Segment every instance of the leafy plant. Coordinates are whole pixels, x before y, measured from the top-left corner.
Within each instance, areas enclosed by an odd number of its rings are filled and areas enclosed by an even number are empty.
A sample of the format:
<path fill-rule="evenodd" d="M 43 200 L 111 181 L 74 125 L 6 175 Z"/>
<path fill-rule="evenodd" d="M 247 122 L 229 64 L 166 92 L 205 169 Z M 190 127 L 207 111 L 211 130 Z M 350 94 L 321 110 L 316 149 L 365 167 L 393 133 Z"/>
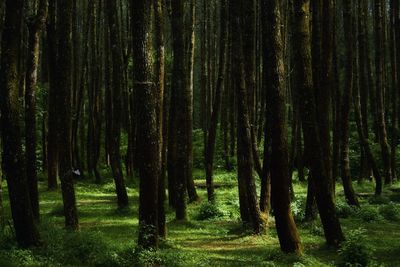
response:
<path fill-rule="evenodd" d="M 377 208 L 373 207 L 364 207 L 358 211 L 358 215 L 361 220 L 365 222 L 369 222 L 378 221 L 382 219 L 382 217 L 379 212 Z"/>
<path fill-rule="evenodd" d="M 339 253 L 341 257 L 341 266 L 358 266 L 363 267 L 367 266 L 372 260 L 372 250 L 367 241 L 365 237 L 366 230 L 361 228 L 354 230 L 350 231 L 347 235 L 347 240 L 343 243 L 341 249 L 340 247 Z"/>
<path fill-rule="evenodd" d="M 207 201 L 201 205 L 198 215 L 196 217 L 197 220 L 207 220 L 214 219 L 220 217 L 221 217 L 224 215 L 222 211 L 214 204 L 210 202 Z"/>
<path fill-rule="evenodd" d="M 396 204 L 392 202 L 387 205 L 383 206 L 379 208 L 379 211 L 383 218 L 384 218 L 389 221 L 400 221 L 400 210 L 399 205 L 396 205 Z"/>

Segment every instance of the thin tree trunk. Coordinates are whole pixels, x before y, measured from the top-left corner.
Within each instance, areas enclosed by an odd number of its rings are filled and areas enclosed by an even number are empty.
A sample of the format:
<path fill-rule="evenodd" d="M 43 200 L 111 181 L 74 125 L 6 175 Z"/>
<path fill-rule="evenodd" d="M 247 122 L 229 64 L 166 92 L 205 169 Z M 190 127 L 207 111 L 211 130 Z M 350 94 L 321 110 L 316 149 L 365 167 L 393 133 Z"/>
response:
<path fill-rule="evenodd" d="M 33 216 L 37 220 L 39 220 L 39 201 L 38 184 L 36 160 L 36 148 L 37 144 L 36 129 L 36 94 L 37 76 L 39 60 L 39 49 L 40 35 L 47 17 L 47 0 L 41 0 L 36 14 L 28 19 L 28 30 L 29 34 L 28 41 L 28 53 L 26 78 L 25 99 L 25 131 L 26 161 L 26 170 Z"/>
<path fill-rule="evenodd" d="M 342 125 L 341 126 L 341 175 L 346 199 L 349 205 L 360 206 L 352 184 L 350 169 L 349 147 L 350 131 L 349 127 L 350 125 L 350 114 L 352 93 L 354 85 L 354 44 L 353 33 L 355 20 L 353 8 L 355 1 L 344 1 L 343 10 L 343 18 L 346 47 L 346 66 L 345 70 L 346 76 L 345 89 L 343 93 L 343 98 L 341 102 L 342 105 L 341 110 L 342 117 L 341 118 Z"/>
<path fill-rule="evenodd" d="M 118 35 L 119 29 L 117 19 L 117 7 L 115 1 L 106 1 L 105 9 L 107 9 L 108 25 L 110 35 L 112 66 L 112 110 L 111 108 L 112 116 L 111 129 L 110 152 L 109 150 L 110 156 L 111 167 L 116 188 L 118 206 L 121 208 L 128 206 L 128 197 L 123 176 L 120 152 L 121 124 L 121 117 L 122 111 L 121 107 L 122 101 L 121 97 L 122 95 L 122 71 L 121 67 L 123 66 L 121 50 L 121 44 L 119 34 Z"/>
<path fill-rule="evenodd" d="M 64 1 L 57 1 L 57 55 L 56 84 L 58 89 L 57 101 L 58 99 L 57 111 L 57 115 L 59 119 L 58 131 L 59 135 L 58 142 L 60 142 L 59 151 L 59 165 L 61 186 L 64 206 L 65 224 L 66 228 L 76 231 L 79 227 L 73 178 L 71 140 L 71 107 L 72 73 L 72 40 L 71 36 L 72 24 L 72 9 L 73 5 L 72 1 L 68 2 Z"/>
<path fill-rule="evenodd" d="M 208 201 L 213 202 L 214 200 L 213 168 L 214 157 L 215 149 L 215 145 L 217 130 L 218 119 L 221 107 L 221 99 L 223 92 L 223 85 L 225 76 L 226 58 L 226 52 L 228 32 L 227 21 L 227 7 L 226 0 L 222 0 L 220 8 L 220 18 L 221 36 L 219 46 L 219 67 L 216 88 L 215 100 L 213 105 L 213 109 L 211 117 L 210 126 L 208 130 L 208 138 L 205 153 L 206 177 L 207 191 L 208 197 Z"/>

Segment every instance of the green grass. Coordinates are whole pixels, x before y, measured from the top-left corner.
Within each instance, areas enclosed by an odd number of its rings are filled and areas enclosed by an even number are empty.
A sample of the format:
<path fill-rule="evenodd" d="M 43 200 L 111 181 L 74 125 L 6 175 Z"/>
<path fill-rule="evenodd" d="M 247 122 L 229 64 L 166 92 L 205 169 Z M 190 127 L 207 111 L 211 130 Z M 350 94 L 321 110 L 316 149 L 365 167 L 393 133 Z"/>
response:
<path fill-rule="evenodd" d="M 167 218 L 168 224 L 168 239 L 161 244 L 161 249 L 157 252 L 145 252 L 135 251 L 138 226 L 138 197 L 137 182 L 129 183 L 128 188 L 130 207 L 121 211 L 117 208 L 113 182 L 108 178 L 103 185 L 96 185 L 83 181 L 76 183 L 77 202 L 81 229 L 79 233 L 68 233 L 63 228 L 64 221 L 60 191 L 52 192 L 47 191 L 44 183 L 40 182 L 41 231 L 43 242 L 41 247 L 30 250 L 17 249 L 12 237 L 12 232 L 8 226 L 4 229 L 0 246 L 0 266 L 133 266 L 137 265 L 150 266 L 320 266 L 334 266 L 340 263 L 340 257 L 337 252 L 325 246 L 322 228 L 320 222 L 298 224 L 304 248 L 304 256 L 285 255 L 280 252 L 277 236 L 272 218 L 267 233 L 263 235 L 254 235 L 242 225 L 239 219 L 239 207 L 235 173 L 217 171 L 215 175 L 215 183 L 220 186 L 216 189 L 216 202 L 221 215 L 206 221 L 195 220 L 206 198 L 206 191 L 204 187 L 204 173 L 200 170 L 195 170 L 194 175 L 201 200 L 188 206 L 189 222 L 175 222 L 173 210 L 168 210 Z M 345 233 L 360 227 L 365 229 L 366 241 L 372 249 L 374 263 L 384 266 L 400 266 L 400 222 L 387 220 L 382 217 L 365 223 L 358 211 L 347 218 L 341 220 Z M 296 182 L 295 187 L 297 202 L 305 201 L 306 185 Z M 357 193 L 373 193 L 373 185 L 368 182 L 362 185 L 355 184 Z M 363 208 L 379 208 L 383 204 L 371 204 L 368 197 L 362 197 L 361 202 Z M 7 219 L 11 222 L 7 192 L 4 190 L 4 202 Z M 338 184 L 337 201 L 343 201 L 342 190 Z M 388 190 L 384 190 L 387 197 L 396 194 Z M 397 205 L 400 209 L 399 201 Z"/>

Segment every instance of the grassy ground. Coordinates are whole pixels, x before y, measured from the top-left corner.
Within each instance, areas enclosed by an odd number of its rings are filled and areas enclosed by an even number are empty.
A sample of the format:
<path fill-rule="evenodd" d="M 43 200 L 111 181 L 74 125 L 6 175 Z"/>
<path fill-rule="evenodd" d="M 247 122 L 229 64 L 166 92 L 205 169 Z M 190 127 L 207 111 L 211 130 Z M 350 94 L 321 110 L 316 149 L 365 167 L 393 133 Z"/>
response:
<path fill-rule="evenodd" d="M 304 248 L 304 256 L 290 256 L 280 253 L 279 244 L 274 227 L 273 217 L 269 223 L 269 230 L 262 236 L 253 236 L 240 222 L 235 173 L 216 173 L 216 184 L 222 186 L 216 189 L 217 197 L 217 208 L 210 213 L 218 216 L 208 220 L 198 220 L 202 216 L 206 216 L 209 209 L 204 203 L 206 199 L 202 170 L 194 173 L 201 201 L 189 205 L 189 222 L 175 222 L 173 210 L 168 211 L 168 239 L 162 243 L 160 252 L 142 252 L 135 250 L 138 226 L 138 193 L 136 183 L 130 181 L 128 190 L 130 199 L 130 209 L 117 210 L 113 184 L 110 179 L 103 185 L 94 185 L 87 182 L 78 182 L 76 187 L 81 229 L 80 233 L 68 233 L 63 230 L 62 202 L 60 192 L 47 192 L 43 183 L 40 184 L 41 207 L 42 221 L 40 226 L 44 245 L 34 250 L 18 250 L 12 240 L 11 227 L 6 227 L 1 236 L 0 253 L 0 266 L 132 266 L 136 265 L 195 266 L 334 266 L 341 263 L 341 257 L 334 251 L 324 245 L 323 231 L 319 222 L 304 224 L 298 223 Z M 377 199 L 365 195 L 362 199 L 363 211 L 354 211 L 343 203 L 341 190 L 338 186 L 338 209 L 343 217 L 341 221 L 346 234 L 359 227 L 363 227 L 365 237 L 360 241 L 370 246 L 374 266 L 400 266 L 400 223 L 395 212 L 385 212 L 385 206 L 400 209 L 400 204 L 388 204 L 390 200 L 400 201 L 400 193 L 394 193 L 389 190 L 385 190 L 385 197 Z M 296 199 L 292 206 L 296 218 L 301 218 L 304 211 L 305 185 L 295 183 Z M 356 185 L 358 192 L 368 193 L 373 192 L 372 185 L 368 183 L 361 186 Z M 9 217 L 8 197 L 5 190 L 5 209 Z"/>

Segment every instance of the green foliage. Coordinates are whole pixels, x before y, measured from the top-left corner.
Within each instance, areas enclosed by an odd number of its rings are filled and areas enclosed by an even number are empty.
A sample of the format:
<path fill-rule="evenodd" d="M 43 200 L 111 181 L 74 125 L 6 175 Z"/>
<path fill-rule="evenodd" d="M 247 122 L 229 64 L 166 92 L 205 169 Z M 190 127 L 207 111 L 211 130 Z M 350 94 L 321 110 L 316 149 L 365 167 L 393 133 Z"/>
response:
<path fill-rule="evenodd" d="M 390 199 L 388 197 L 384 196 L 376 196 L 374 195 L 373 197 L 369 198 L 368 202 L 371 204 L 380 205 L 385 205 L 389 203 L 390 201 Z"/>
<path fill-rule="evenodd" d="M 155 250 L 147 250 L 140 248 L 136 248 L 133 253 L 133 262 L 134 266 L 147 267 L 160 266 L 164 266 L 165 262 L 160 252 Z"/>
<path fill-rule="evenodd" d="M 304 218 L 305 214 L 305 210 L 306 200 L 304 197 L 297 197 L 291 204 L 291 208 L 294 218 L 296 222 L 301 222 Z"/>
<path fill-rule="evenodd" d="M 366 231 L 365 229 L 359 228 L 360 229 L 353 230 L 347 233 L 346 237 L 347 237 L 346 241 L 343 243 L 341 248 L 339 252 L 341 257 L 341 266 L 358 266 L 363 267 L 368 266 L 372 259 L 372 250 L 367 241 L 365 237 Z"/>
<path fill-rule="evenodd" d="M 341 218 L 349 218 L 349 217 L 354 215 L 356 213 L 357 209 L 351 206 L 346 202 L 342 201 L 337 201 L 336 204 L 336 212 L 340 219 Z"/>
<path fill-rule="evenodd" d="M 396 204 L 392 202 L 387 205 L 379 207 L 379 212 L 382 216 L 384 218 L 389 221 L 400 221 L 400 210 L 399 205 Z"/>
<path fill-rule="evenodd" d="M 368 222 L 380 221 L 382 218 L 380 214 L 378 209 L 376 207 L 366 206 L 365 206 L 357 212 L 358 217 L 362 220 L 362 221 L 370 223 Z"/>
<path fill-rule="evenodd" d="M 221 217 L 224 215 L 222 211 L 220 210 L 216 204 L 212 203 L 207 201 L 208 202 L 206 202 L 202 204 L 196 217 L 197 220 L 209 220 Z"/>
<path fill-rule="evenodd" d="M 398 203 L 400 203 L 400 194 L 398 193 L 394 194 L 393 194 L 389 196 L 390 201 Z"/>

